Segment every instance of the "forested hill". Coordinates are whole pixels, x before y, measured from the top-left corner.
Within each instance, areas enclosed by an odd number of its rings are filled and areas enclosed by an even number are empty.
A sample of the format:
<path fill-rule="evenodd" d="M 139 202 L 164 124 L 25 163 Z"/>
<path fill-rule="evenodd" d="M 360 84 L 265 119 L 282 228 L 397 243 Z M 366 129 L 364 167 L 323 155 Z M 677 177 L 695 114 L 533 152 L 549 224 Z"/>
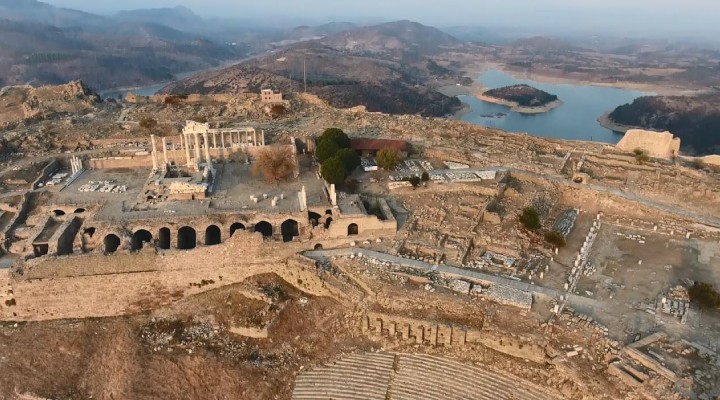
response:
<path fill-rule="evenodd" d="M 557 96 L 524 84 L 520 84 L 493 89 L 486 91 L 484 95 L 516 103 L 520 106 L 525 107 L 541 107 L 558 100 Z"/>
<path fill-rule="evenodd" d="M 696 155 L 720 154 L 720 94 L 714 94 L 697 97 L 677 96 L 652 96 L 640 97 L 631 103 L 617 107 L 609 116 L 611 121 L 621 124 L 662 131 L 668 130 L 681 139 L 681 148 L 684 153 Z"/>

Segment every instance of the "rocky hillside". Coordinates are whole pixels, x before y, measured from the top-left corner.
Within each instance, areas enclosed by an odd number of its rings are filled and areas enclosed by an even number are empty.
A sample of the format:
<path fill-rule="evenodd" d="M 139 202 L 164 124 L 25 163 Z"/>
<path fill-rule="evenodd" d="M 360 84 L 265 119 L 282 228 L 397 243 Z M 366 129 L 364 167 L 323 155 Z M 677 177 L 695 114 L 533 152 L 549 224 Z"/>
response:
<path fill-rule="evenodd" d="M 427 116 L 442 116 L 455 111 L 461 106 L 459 100 L 438 93 L 428 86 L 437 82 L 452 83 L 464 82 L 462 74 L 439 65 L 429 57 L 413 52 L 414 61 L 407 61 L 411 57 L 400 56 L 404 62 L 388 59 L 388 51 L 411 38 L 424 45 L 416 48 L 425 51 L 439 51 L 442 43 L 456 43 L 455 39 L 443 34 L 437 37 L 434 28 L 423 27 L 432 37 L 405 32 L 397 37 L 382 36 L 384 44 L 375 36 L 359 42 L 353 51 L 341 47 L 340 43 L 350 43 L 349 36 L 358 38 L 369 32 L 385 32 L 389 35 L 389 27 L 394 25 L 385 24 L 378 28 L 361 28 L 358 33 L 345 32 L 319 40 L 296 44 L 276 53 L 219 71 L 201 74 L 169 85 L 161 92 L 172 94 L 207 93 L 232 93 L 255 92 L 264 87 L 271 87 L 287 93 L 301 91 L 307 86 L 307 91 L 318 96 L 333 106 L 342 108 L 363 105 L 369 110 L 396 114 L 419 114 Z M 400 45 L 395 49 L 406 55 L 407 49 Z M 400 21 L 396 27 L 417 25 Z"/>
<path fill-rule="evenodd" d="M 522 107 L 541 107 L 558 100 L 557 96 L 524 84 L 520 84 L 493 89 L 484 92 L 485 96 L 493 97 L 515 103 Z"/>
<path fill-rule="evenodd" d="M 101 101 L 98 95 L 90 90 L 83 82 L 75 81 L 64 85 L 56 86 L 46 86 L 35 88 L 28 86 L 7 87 L 0 90 L 0 128 L 10 128 L 22 122 L 49 119 L 59 115 L 80 114 L 94 111 L 97 104 Z"/>
<path fill-rule="evenodd" d="M 720 154 L 720 100 L 720 94 L 713 94 L 697 97 L 675 96 L 652 96 L 640 97 L 632 103 L 620 106 L 608 116 L 611 121 L 619 124 L 640 127 L 646 129 L 665 131 L 666 130 L 681 138 L 682 143 L 681 148 L 684 153 L 697 155 Z"/>
<path fill-rule="evenodd" d="M 420 56 L 430 55 L 463 46 L 463 42 L 444 32 L 432 27 L 409 21 L 397 21 L 343 32 L 333 35 L 322 40 L 322 43 L 337 50 L 356 55 L 384 56 L 396 59 L 416 58 Z"/>

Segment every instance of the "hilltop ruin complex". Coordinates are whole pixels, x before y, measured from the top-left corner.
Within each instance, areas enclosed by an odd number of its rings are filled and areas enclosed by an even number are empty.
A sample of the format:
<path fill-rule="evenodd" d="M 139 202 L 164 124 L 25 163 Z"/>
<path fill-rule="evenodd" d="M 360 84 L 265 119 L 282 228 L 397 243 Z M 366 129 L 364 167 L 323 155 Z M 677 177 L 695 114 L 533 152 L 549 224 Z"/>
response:
<path fill-rule="evenodd" d="M 63 350 L 46 357 L 69 368 L 34 366 L 40 372 L 30 381 L 11 374 L 0 378 L 1 391 L 59 394 L 53 379 L 73 382 L 85 397 L 141 398 L 138 387 L 156 397 L 180 397 L 192 388 L 218 396 L 234 392 L 245 398 L 351 398 L 354 393 L 376 399 L 433 398 L 443 393 L 447 398 L 597 399 L 686 398 L 717 395 L 715 316 L 697 308 L 688 296 L 689 281 L 712 280 L 720 259 L 720 172 L 677 154 L 676 140 L 666 135 L 632 134 L 621 145 L 565 141 L 511 134 L 448 120 L 334 109 L 311 95 L 285 96 L 283 116 L 266 114 L 263 97 L 178 99 L 172 106 L 158 99 L 128 101 L 103 117 L 118 127 L 114 138 L 90 137 L 103 122 L 80 118 L 68 134 L 74 149 L 16 156 L 2 172 L 1 243 L 7 268 L 0 276 L 0 342 L 8 351 L 10 371 L 27 371 L 25 349 L 51 346 L 62 335 Z M 343 129 L 350 137 L 349 149 L 363 158 L 340 188 L 323 181 L 314 154 L 318 135 L 329 126 Z M 287 180 L 269 184 L 254 170 L 259 154 L 272 148 L 287 149 L 293 169 Z M 394 149 L 401 156 L 394 170 L 380 171 L 371 159 L 382 148 Z M 128 365 L 129 382 L 111 387 L 101 365 Z M 530 207 L 538 214 L 540 229 L 529 229 L 519 218 Z M 85 383 L 78 383 L 76 362 L 66 356 L 90 360 Z M 639 165 L 633 152 L 637 146 L 648 152 L 648 160 Z M 157 128 L 137 127 L 149 114 L 158 120 Z M 546 240 L 548 232 L 563 238 L 564 246 Z M 199 382 L 186 382 L 184 376 L 198 376 Z M 157 384 L 172 378 L 174 385 Z"/>

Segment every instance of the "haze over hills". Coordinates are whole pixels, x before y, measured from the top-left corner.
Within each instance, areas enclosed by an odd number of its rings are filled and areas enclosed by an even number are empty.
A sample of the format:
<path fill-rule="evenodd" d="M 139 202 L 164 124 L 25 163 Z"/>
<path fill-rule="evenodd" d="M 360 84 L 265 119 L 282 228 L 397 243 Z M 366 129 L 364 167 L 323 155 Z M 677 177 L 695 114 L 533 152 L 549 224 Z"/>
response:
<path fill-rule="evenodd" d="M 192 31 L 182 31 L 149 19 L 123 19 L 101 16 L 74 10 L 56 7 L 34 0 L 0 0 L 0 33 L 3 39 L 0 44 L 0 85 L 12 85 L 30 82 L 37 84 L 59 84 L 80 78 L 95 89 L 143 85 L 172 78 L 175 73 L 218 66 L 223 61 L 243 57 L 247 50 L 242 46 L 229 46 L 224 43 L 213 42 L 203 35 Z"/>
<path fill-rule="evenodd" d="M 408 21 L 399 21 L 391 23 L 345 31 L 317 40 L 295 44 L 279 52 L 216 72 L 191 77 L 166 87 L 163 92 L 177 94 L 257 91 L 263 86 L 290 92 L 304 90 L 303 77 L 305 72 L 309 91 L 337 107 L 366 106 L 368 110 L 400 114 L 419 114 L 433 116 L 442 116 L 460 107 L 458 99 L 445 96 L 426 87 L 429 82 L 436 80 L 457 83 L 466 81 L 462 74 L 442 67 L 429 57 L 443 50 L 462 46 L 462 42 L 439 30 Z"/>

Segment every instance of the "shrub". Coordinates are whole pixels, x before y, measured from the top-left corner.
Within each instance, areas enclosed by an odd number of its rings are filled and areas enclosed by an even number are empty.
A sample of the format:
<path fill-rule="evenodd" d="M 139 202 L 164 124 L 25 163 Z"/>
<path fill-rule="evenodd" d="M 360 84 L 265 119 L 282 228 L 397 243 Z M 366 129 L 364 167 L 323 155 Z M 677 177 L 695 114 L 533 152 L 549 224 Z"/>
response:
<path fill-rule="evenodd" d="M 288 180 L 293 177 L 295 170 L 294 154 L 291 148 L 279 146 L 269 146 L 259 152 L 256 160 L 253 166 L 253 174 L 256 175 L 262 174 L 268 183 L 277 183 Z"/>
<path fill-rule="evenodd" d="M 421 182 L 421 178 L 417 176 L 414 175 L 412 176 L 403 177 L 402 180 L 411 183 L 413 187 L 417 187 L 420 183 Z"/>
<path fill-rule="evenodd" d="M 635 155 L 636 163 L 640 165 L 641 165 L 649 161 L 649 157 L 646 151 L 640 148 L 637 148 L 632 151 Z"/>
<path fill-rule="evenodd" d="M 376 162 L 379 167 L 385 170 L 391 170 L 395 168 L 399 161 L 399 156 L 396 150 L 387 148 L 384 148 L 379 151 L 376 157 Z"/>
<path fill-rule="evenodd" d="M 563 234 L 557 231 L 549 231 L 544 234 L 545 241 L 549 243 L 558 248 L 566 247 L 566 240 Z"/>
<path fill-rule="evenodd" d="M 541 226 L 540 217 L 538 212 L 535 208 L 531 207 L 525 207 L 519 219 L 523 226 L 530 230 L 534 231 L 539 230 Z"/>
<path fill-rule="evenodd" d="M 335 142 L 328 140 L 325 141 L 320 141 L 316 150 L 315 155 L 318 161 L 321 163 L 335 156 L 340 148 Z"/>
<path fill-rule="evenodd" d="M 358 185 L 359 182 L 355 179 L 346 179 L 343 185 L 345 190 L 346 190 L 351 193 L 357 193 Z"/>
<path fill-rule="evenodd" d="M 690 167 L 695 169 L 697 170 L 701 170 L 705 169 L 706 166 L 704 160 L 700 158 L 695 158 L 689 163 Z"/>
<path fill-rule="evenodd" d="M 507 179 L 506 183 L 508 188 L 512 188 L 518 192 L 522 192 L 522 182 L 518 179 L 512 176 L 508 176 Z"/>
<path fill-rule="evenodd" d="M 427 171 L 424 171 L 421 176 L 421 180 L 424 182 L 426 182 L 430 180 L 430 177 Z"/>
<path fill-rule="evenodd" d="M 321 174 L 326 181 L 330 183 L 338 185 L 342 183 L 346 177 L 346 171 L 344 166 L 341 160 L 337 157 L 331 157 L 324 161 L 321 165 Z"/>
<path fill-rule="evenodd" d="M 337 156 L 342 161 L 344 166 L 347 173 L 354 171 L 357 167 L 361 165 L 361 159 L 357 152 L 352 149 L 348 148 L 343 148 L 336 152 L 335 156 Z"/>
<path fill-rule="evenodd" d="M 689 296 L 691 301 L 697 303 L 702 308 L 716 308 L 720 307 L 720 294 L 714 288 L 712 284 L 703 282 L 697 282 L 688 290 Z"/>
<path fill-rule="evenodd" d="M 154 119 L 149 117 L 144 117 L 146 118 L 141 119 L 139 123 L 139 126 L 145 129 L 149 130 L 155 128 L 158 124 L 157 120 Z"/>

